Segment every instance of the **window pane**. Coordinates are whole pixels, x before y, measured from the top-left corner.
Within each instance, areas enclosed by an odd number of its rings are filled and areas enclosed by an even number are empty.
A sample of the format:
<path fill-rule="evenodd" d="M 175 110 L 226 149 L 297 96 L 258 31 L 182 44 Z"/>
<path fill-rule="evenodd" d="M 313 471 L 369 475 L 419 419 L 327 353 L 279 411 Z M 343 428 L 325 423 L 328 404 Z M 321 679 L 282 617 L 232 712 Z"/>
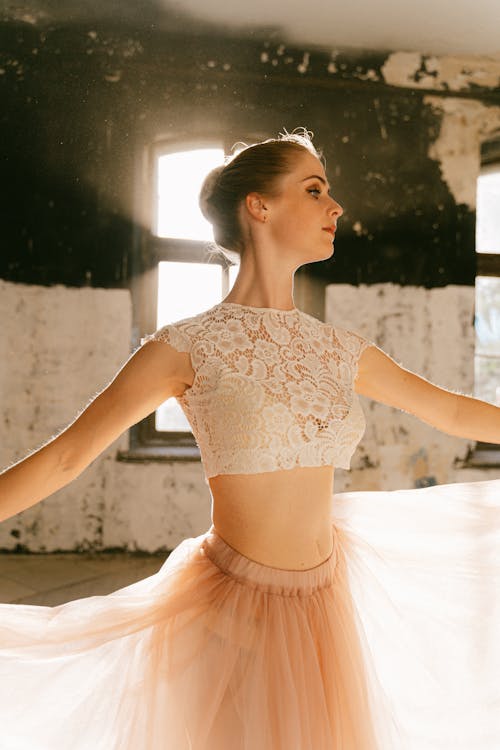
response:
<path fill-rule="evenodd" d="M 158 282 L 157 327 L 194 315 L 218 303 L 222 297 L 222 266 L 215 263 L 205 263 L 164 261 L 158 264 Z"/>
<path fill-rule="evenodd" d="M 202 182 L 208 172 L 214 167 L 224 162 L 224 151 L 221 147 L 209 149 L 194 149 L 161 155 L 157 162 L 157 187 L 156 226 L 154 230 L 159 237 L 179 238 L 213 242 L 212 225 L 202 216 L 198 203 L 198 197 Z"/>
<path fill-rule="evenodd" d="M 476 251 L 482 253 L 500 253 L 500 165 L 494 165 L 483 168 L 477 181 L 476 220 Z"/>
<path fill-rule="evenodd" d="M 474 395 L 483 400 L 500 405 L 500 278 L 479 276 L 476 279 L 476 306 L 475 321 L 476 343 L 475 368 L 475 384 Z"/>
<path fill-rule="evenodd" d="M 231 290 L 233 286 L 240 267 L 239 263 L 237 263 L 229 267 L 229 290 Z"/>
<path fill-rule="evenodd" d="M 160 262 L 158 269 L 159 286 L 158 291 L 158 300 L 157 329 L 168 323 L 190 317 L 211 307 L 221 301 L 222 291 L 223 270 L 220 265 L 204 263 Z M 190 425 L 175 398 L 170 398 L 157 409 L 155 422 L 157 431 L 191 431 Z"/>

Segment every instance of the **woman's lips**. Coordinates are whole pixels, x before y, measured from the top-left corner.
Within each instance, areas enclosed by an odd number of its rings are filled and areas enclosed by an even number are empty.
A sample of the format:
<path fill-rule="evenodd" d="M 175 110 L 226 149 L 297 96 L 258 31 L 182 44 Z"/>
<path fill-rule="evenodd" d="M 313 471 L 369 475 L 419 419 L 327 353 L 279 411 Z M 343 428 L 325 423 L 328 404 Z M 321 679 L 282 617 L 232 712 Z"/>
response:
<path fill-rule="evenodd" d="M 335 234 L 335 230 L 332 228 L 323 228 L 323 230 L 329 232 L 333 237 Z"/>

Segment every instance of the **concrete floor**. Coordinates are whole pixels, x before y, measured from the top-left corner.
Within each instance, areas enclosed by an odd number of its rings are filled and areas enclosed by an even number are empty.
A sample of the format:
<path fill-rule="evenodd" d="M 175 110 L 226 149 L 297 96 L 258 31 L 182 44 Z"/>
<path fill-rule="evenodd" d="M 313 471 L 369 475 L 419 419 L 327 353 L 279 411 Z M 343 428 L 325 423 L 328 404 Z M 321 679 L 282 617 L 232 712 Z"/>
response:
<path fill-rule="evenodd" d="M 0 553 L 0 603 L 16 603 L 55 606 L 68 601 L 94 595 L 104 595 L 156 573 L 168 557 L 168 553 L 157 555 L 136 555 L 128 553 L 70 553 L 32 554 Z"/>

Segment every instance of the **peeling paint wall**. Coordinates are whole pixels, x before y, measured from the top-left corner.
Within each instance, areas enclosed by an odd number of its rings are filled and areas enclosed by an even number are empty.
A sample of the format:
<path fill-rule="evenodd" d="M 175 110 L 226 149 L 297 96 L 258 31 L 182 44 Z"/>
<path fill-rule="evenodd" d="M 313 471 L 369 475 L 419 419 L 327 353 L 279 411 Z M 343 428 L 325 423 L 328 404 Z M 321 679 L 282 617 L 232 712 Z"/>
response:
<path fill-rule="evenodd" d="M 132 330 L 130 294 L 126 290 L 82 289 L 20 285 L 0 280 L 0 351 L 2 355 L 0 370 L 0 466 L 4 468 L 36 449 L 67 426 L 98 392 L 106 386 L 129 357 Z M 40 552 L 116 548 L 153 552 L 172 549 L 182 538 L 200 533 L 210 525 L 210 498 L 200 462 L 129 464 L 116 460 L 117 452 L 129 446 L 126 432 L 107 449 L 72 483 L 34 506 L 0 524 L 0 549 Z"/>
<path fill-rule="evenodd" d="M 426 289 L 386 284 L 352 286 L 332 284 L 327 287 L 326 320 L 333 325 L 350 328 L 372 341 L 402 366 L 443 388 L 467 395 L 474 395 L 474 360 L 475 334 L 473 326 L 475 295 L 473 287 L 451 285 L 443 288 Z M 366 431 L 353 458 L 350 472 L 337 470 L 336 482 L 342 480 L 342 489 L 398 489 L 466 481 L 478 481 L 492 476 L 485 470 L 459 468 L 474 442 L 449 435 L 405 412 L 361 396 L 360 400 L 367 422 Z"/>
<path fill-rule="evenodd" d="M 0 87 L 5 114 L 0 127 L 5 182 L 10 186 L 2 204 L 4 249 L 0 257 L 0 278 L 25 283 L 127 288 L 134 270 L 140 215 L 136 190 L 144 151 L 155 141 L 198 140 L 223 136 L 228 148 L 242 139 L 247 142 L 305 125 L 315 133 L 315 142 L 323 149 L 334 195 L 345 208 L 337 236 L 339 249 L 335 259 L 307 270 L 310 274 L 351 284 L 389 282 L 427 286 L 474 283 L 474 195 L 481 141 L 497 131 L 500 86 L 495 87 L 496 61 L 466 58 L 462 70 L 487 70 L 483 87 L 467 78 L 456 84 L 447 59 L 431 62 L 423 55 L 396 52 L 391 55 L 340 50 L 302 50 L 280 42 L 197 37 L 182 35 L 95 26 L 47 29 L 0 27 Z M 431 87 L 422 85 L 421 67 L 439 73 Z M 433 253 L 420 253 L 418 248 L 430 246 Z"/>
<path fill-rule="evenodd" d="M 28 27 L 0 26 L 0 91 L 5 103 L 0 135 L 6 190 L 3 202 L 0 304 L 1 467 L 21 458 L 68 424 L 127 359 L 136 336 L 129 288 L 133 278 L 155 262 L 140 253 L 141 217 L 137 205 L 144 151 L 156 140 L 199 139 L 223 134 L 228 144 L 262 138 L 302 125 L 314 131 L 316 143 L 323 148 L 333 194 L 344 207 L 332 259 L 303 269 L 305 309 L 321 313 L 326 293 L 325 319 L 363 333 L 403 365 L 441 386 L 472 395 L 474 358 L 475 183 L 479 169 L 481 141 L 500 135 L 500 86 L 498 61 L 487 58 L 441 58 L 396 51 L 388 55 L 340 50 L 304 50 L 278 41 L 243 40 L 138 31 L 94 25 L 41 30 L 32 24 Z M 153 551 L 171 549 L 184 538 L 204 532 L 210 523 L 210 496 L 199 462 L 127 463 L 116 461 L 116 451 L 128 445 L 125 434 L 87 469 L 74 483 L 0 526 L 0 548 L 38 551 L 119 548 Z M 362 398 L 368 427 L 349 472 L 337 469 L 335 489 L 392 489 L 491 477 L 491 471 L 458 468 L 470 443 L 438 432 L 414 417 Z"/>
<path fill-rule="evenodd" d="M 381 72 L 386 83 L 393 86 L 412 87 L 419 89 L 434 89 L 448 92 L 473 91 L 480 87 L 483 93 L 487 89 L 494 90 L 500 88 L 500 58 L 491 56 L 452 56 L 446 55 L 438 56 L 426 55 L 416 52 L 397 51 L 390 54 L 381 68 Z"/>
<path fill-rule="evenodd" d="M 0 281 L 0 312 L 7 325 L 0 329 L 0 350 L 4 356 L 0 374 L 2 440 L 0 448 L 0 466 L 5 467 L 25 456 L 68 425 L 95 394 L 105 386 L 130 355 L 131 305 L 129 293 L 121 290 L 75 289 L 19 285 Z M 128 549 L 151 552 L 171 550 L 183 539 L 203 533 L 211 523 L 211 497 L 200 462 L 127 463 L 117 460 L 117 451 L 127 449 L 129 439 L 125 433 L 88 467 L 74 482 L 31 508 L 0 524 L 0 549 L 39 552 L 70 550 Z M 474 338 L 472 323 L 475 290 L 467 286 L 428 290 L 387 284 L 358 286 L 332 284 L 327 287 L 325 319 L 332 324 L 352 328 L 373 341 L 402 365 L 445 388 L 472 395 Z M 366 432 L 352 460 L 351 471 L 336 469 L 335 492 L 357 489 L 392 489 L 488 478 L 488 470 L 454 468 L 455 460 L 465 458 L 470 441 L 449 436 L 400 411 L 360 396 L 367 423 Z"/>
<path fill-rule="evenodd" d="M 500 133 L 500 106 L 487 106 L 478 101 L 456 99 L 452 97 L 444 99 L 429 95 L 424 98 L 424 103 L 430 106 L 439 114 L 441 121 L 439 136 L 429 147 L 428 155 L 438 163 L 444 180 L 448 186 L 457 204 L 464 204 L 474 211 L 476 207 L 476 181 L 480 171 L 480 153 L 479 144 Z"/>

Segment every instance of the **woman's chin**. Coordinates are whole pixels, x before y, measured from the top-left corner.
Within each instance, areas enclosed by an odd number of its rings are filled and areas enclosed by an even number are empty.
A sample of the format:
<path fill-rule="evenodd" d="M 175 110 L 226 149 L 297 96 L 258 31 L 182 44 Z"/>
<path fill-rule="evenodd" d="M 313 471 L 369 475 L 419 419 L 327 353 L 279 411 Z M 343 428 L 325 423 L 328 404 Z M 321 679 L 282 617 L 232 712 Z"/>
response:
<path fill-rule="evenodd" d="M 333 242 L 332 243 L 329 249 L 329 250 L 325 255 L 327 258 L 332 256 L 335 250 Z"/>
<path fill-rule="evenodd" d="M 334 246 L 332 241 L 329 245 L 325 242 L 325 247 L 319 247 L 319 249 L 317 244 L 314 248 L 310 248 L 306 258 L 305 256 L 301 262 L 301 265 L 309 263 L 317 262 L 325 260 L 331 257 L 334 253 Z"/>

